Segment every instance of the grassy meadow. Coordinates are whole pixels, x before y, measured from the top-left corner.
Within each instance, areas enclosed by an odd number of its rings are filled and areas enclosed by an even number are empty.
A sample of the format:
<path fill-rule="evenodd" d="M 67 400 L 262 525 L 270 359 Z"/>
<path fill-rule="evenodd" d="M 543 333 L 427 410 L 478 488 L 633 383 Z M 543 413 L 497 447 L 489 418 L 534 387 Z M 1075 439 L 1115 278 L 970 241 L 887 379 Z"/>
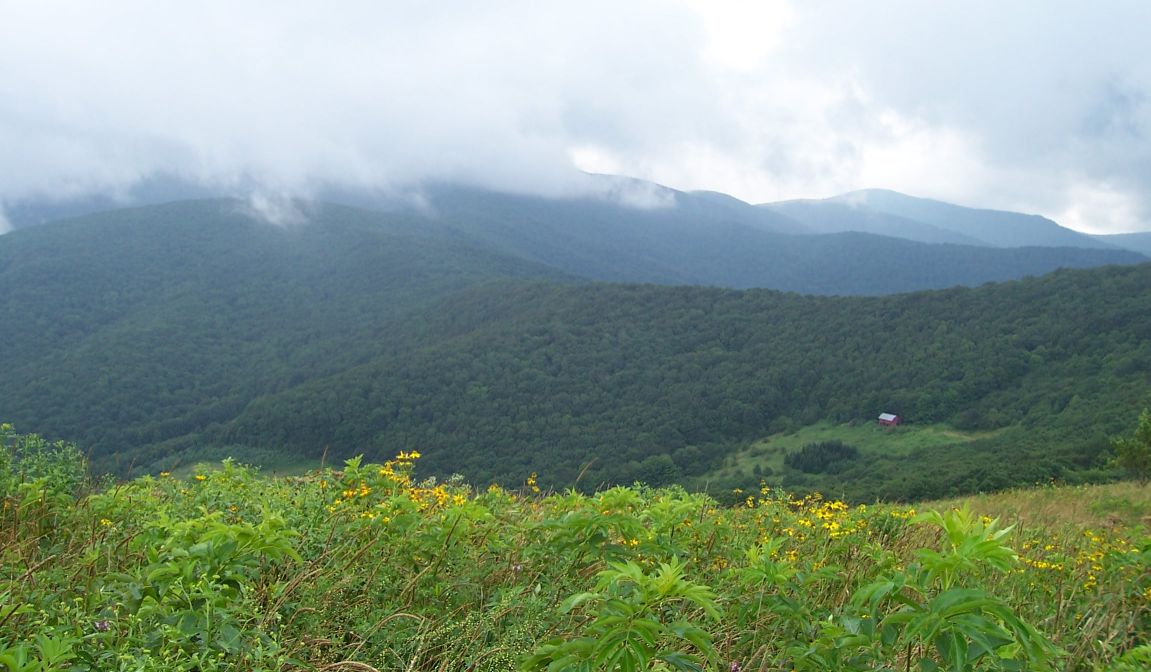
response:
<path fill-rule="evenodd" d="M 852 505 L 814 495 L 799 497 L 765 485 L 728 506 L 678 488 L 616 487 L 596 493 L 541 492 L 532 478 L 516 489 L 420 480 L 418 451 L 402 453 L 382 464 L 348 463 L 295 475 L 273 477 L 231 462 L 119 483 L 90 484 L 77 450 L 2 427 L 0 464 L 0 669 L 20 672 L 50 670 L 377 670 L 430 671 L 563 670 L 1144 670 L 1151 664 L 1151 540 L 1147 533 L 1151 491 L 1128 484 L 1093 487 L 1051 486 L 914 506 Z"/>
<path fill-rule="evenodd" d="M 821 422 L 784 433 L 778 433 L 755 442 L 747 448 L 725 458 L 721 466 L 709 473 L 708 477 L 727 478 L 753 473 L 757 465 L 769 481 L 778 480 L 777 475 L 784 472 L 784 457 L 790 452 L 796 451 L 809 444 L 838 440 L 859 449 L 861 457 L 886 456 L 906 456 L 920 449 L 932 449 L 965 443 L 996 435 L 995 431 L 979 432 L 964 432 L 943 424 L 907 425 L 884 427 L 874 422 L 843 424 Z"/>

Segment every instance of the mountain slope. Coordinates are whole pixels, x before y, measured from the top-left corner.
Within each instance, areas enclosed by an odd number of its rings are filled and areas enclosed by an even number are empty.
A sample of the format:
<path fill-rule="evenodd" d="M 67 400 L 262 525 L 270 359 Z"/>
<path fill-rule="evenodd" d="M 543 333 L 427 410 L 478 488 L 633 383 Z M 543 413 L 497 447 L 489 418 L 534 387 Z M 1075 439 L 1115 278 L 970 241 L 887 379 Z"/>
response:
<path fill-rule="evenodd" d="M 780 233 L 793 220 L 732 199 L 668 191 L 669 207 L 638 209 L 599 199 L 546 199 L 445 187 L 428 193 L 433 218 L 475 242 L 583 277 L 604 281 L 702 285 L 742 288 L 759 287 L 818 294 L 869 295 L 978 284 L 1046 273 L 1061 267 L 1085 267 L 1116 263 L 1135 263 L 1146 258 L 1124 250 L 1085 250 L 1070 248 L 1018 248 L 1006 250 L 954 245 L 931 245 L 869 234 L 795 235 Z"/>
<path fill-rule="evenodd" d="M 681 192 L 640 180 L 603 175 L 590 176 L 592 191 L 579 197 L 547 198 L 495 192 L 455 185 L 427 185 L 412 199 L 366 191 L 321 189 L 320 197 L 401 218 L 456 235 L 492 252 L 546 265 L 572 275 L 606 281 L 704 285 L 743 288 L 763 287 L 820 294 L 871 295 L 978 284 L 1045 273 L 1061 267 L 1084 267 L 1142 261 L 1145 257 L 1071 232 L 1041 218 L 965 208 L 873 189 L 823 201 L 798 201 L 759 207 L 715 192 Z M 125 197 L 142 201 L 204 188 L 169 179 L 149 181 Z M 989 227 L 1008 239 L 1012 252 L 972 249 L 987 246 L 984 231 Z M 886 212 L 882 208 L 913 211 L 914 217 Z M 1069 245 L 1061 249 L 1018 248 L 1023 244 L 1044 247 Z M 1073 248 L 1093 245 L 1101 249 L 1086 251 Z M 797 237 L 809 233 L 834 234 Z"/>
<path fill-rule="evenodd" d="M 259 219 L 240 201 L 216 200 L 137 208 L 19 230 L 0 238 L 0 417 L 25 429 L 81 442 L 105 469 L 160 466 L 200 448 L 285 451 L 305 456 L 430 447 L 428 464 L 443 473 L 462 469 L 477 479 L 523 476 L 534 463 L 551 483 L 568 484 L 583 463 L 597 461 L 588 477 L 607 480 L 657 473 L 690 476 L 763 434 L 800 423 L 870 417 L 876 408 L 973 427 L 1021 427 L 1023 443 L 1044 436 L 1051 454 L 1022 451 L 1012 474 L 1038 463 L 1047 471 L 1088 466 L 1096 426 L 1113 432 L 1132 400 L 1146 399 L 1148 265 L 1064 273 L 1024 283 L 868 299 L 844 299 L 694 287 L 616 286 L 591 283 L 545 263 L 542 237 L 461 217 L 372 212 L 323 204 L 304 207 L 299 224 L 279 228 Z M 864 234 L 790 236 L 732 224 L 727 236 L 691 238 L 702 249 L 728 255 L 698 262 L 692 269 L 744 268 L 789 287 L 880 290 L 947 274 L 985 281 L 991 268 L 1019 273 L 1025 262 L 1115 258 L 1107 250 L 1005 249 L 920 244 Z M 601 249 L 606 271 L 624 273 L 641 248 Z M 578 207 L 562 217 L 519 220 L 557 228 L 580 223 Z M 674 268 L 663 251 L 643 268 Z M 661 230 L 649 221 L 640 240 Z M 501 234 L 525 247 L 499 244 Z"/>
<path fill-rule="evenodd" d="M 161 174 L 145 178 L 128 188 L 112 193 L 99 193 L 69 196 L 55 195 L 29 196 L 0 203 L 0 211 L 14 228 L 30 227 L 60 220 L 92 214 L 148 205 L 156 205 L 175 201 L 212 199 L 223 195 L 219 190 L 170 175 Z"/>
<path fill-rule="evenodd" d="M 200 437 L 209 444 L 270 448 L 334 456 L 365 452 L 375 460 L 398 450 L 420 450 L 433 474 L 463 473 L 473 480 L 516 482 L 535 470 L 546 483 L 567 487 L 584 471 L 589 483 L 676 480 L 706 471 L 725 455 L 764 435 L 823 420 L 871 422 L 879 411 L 897 412 L 913 423 L 951 422 L 964 429 L 1002 429 L 991 438 L 879 464 L 862 465 L 838 486 L 856 498 L 928 496 L 1071 475 L 1101 463 L 1109 434 L 1122 431 L 1151 399 L 1151 309 L 1151 264 L 1134 267 L 1062 272 L 1044 278 L 993 286 L 879 298 L 818 298 L 759 291 L 597 285 L 566 287 L 536 284 L 481 288 L 444 300 L 418 347 L 256 401 L 232 422 Z"/>
<path fill-rule="evenodd" d="M 1151 232 L 1140 232 L 1135 233 L 1100 235 L 1092 236 L 1096 239 L 1114 246 L 1146 255 L 1151 255 Z"/>
<path fill-rule="evenodd" d="M 930 199 L 918 198 L 883 189 L 869 189 L 847 193 L 827 200 L 832 203 L 867 209 L 913 220 L 982 241 L 989 245 L 1003 247 L 1035 246 L 1054 247 L 1108 248 L 1108 244 L 1086 235 L 1065 228 L 1050 220 L 1040 216 L 985 209 L 968 208 Z"/>
<path fill-rule="evenodd" d="M 0 239 L 0 355 L 6 384 L 0 387 L 0 417 L 79 441 L 99 455 L 179 435 L 232 418 L 254 396 L 347 367 L 393 346 L 388 338 L 395 325 L 438 297 L 469 285 L 509 277 L 565 279 L 554 271 L 477 248 L 422 221 L 331 206 L 312 207 L 307 225 L 284 229 L 253 218 L 238 201 L 202 201 L 120 211 L 12 232 Z"/>
<path fill-rule="evenodd" d="M 947 243 L 965 245 L 987 246 L 985 242 L 960 233 L 896 215 L 885 213 L 877 210 L 837 202 L 817 200 L 799 200 L 766 204 L 761 207 L 789 217 L 802 223 L 813 233 L 836 233 L 852 231 L 880 235 L 933 244 Z"/>

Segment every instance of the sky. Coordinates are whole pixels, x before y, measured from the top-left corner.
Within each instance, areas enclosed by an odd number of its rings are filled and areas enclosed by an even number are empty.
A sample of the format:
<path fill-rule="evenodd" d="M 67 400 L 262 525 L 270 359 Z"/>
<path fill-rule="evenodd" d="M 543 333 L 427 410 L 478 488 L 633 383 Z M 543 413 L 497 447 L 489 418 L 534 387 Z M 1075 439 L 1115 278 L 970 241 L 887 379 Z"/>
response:
<path fill-rule="evenodd" d="M 1151 4 L 1145 0 L 1066 1 L 904 0 L 579 0 L 343 0 L 338 3 L 296 0 L 35 0 L 0 0 L 0 207 L 26 199 L 121 193 L 151 175 L 166 174 L 222 188 L 251 184 L 270 194 L 303 196 L 329 185 L 403 192 L 427 181 L 455 181 L 514 192 L 565 195 L 594 188 L 586 172 L 622 173 L 684 190 L 718 190 L 753 203 L 828 196 L 874 186 L 966 205 L 1039 213 L 1078 230 L 1097 233 L 1151 230 L 1151 54 L 1145 44 Z"/>

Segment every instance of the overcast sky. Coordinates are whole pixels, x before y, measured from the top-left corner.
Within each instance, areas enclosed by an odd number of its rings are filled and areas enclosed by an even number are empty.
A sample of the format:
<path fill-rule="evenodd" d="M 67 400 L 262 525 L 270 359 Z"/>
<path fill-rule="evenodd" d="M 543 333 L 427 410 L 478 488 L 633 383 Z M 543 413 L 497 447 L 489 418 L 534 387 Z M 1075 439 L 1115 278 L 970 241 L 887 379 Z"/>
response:
<path fill-rule="evenodd" d="M 402 189 L 427 179 L 461 180 L 495 188 L 540 193 L 570 193 L 583 187 L 581 171 L 620 173 L 681 188 L 721 190 L 751 202 L 826 196 L 878 186 L 969 205 L 1040 213 L 1081 231 L 1112 232 L 1151 229 L 1151 62 L 1147 45 L 1151 1 L 960 0 L 662 0 L 522 0 L 167 1 L 163 0 L 0 0 L 0 201 L 121 189 L 159 171 L 223 186 L 255 181 L 274 193 L 303 194 L 323 183 Z"/>

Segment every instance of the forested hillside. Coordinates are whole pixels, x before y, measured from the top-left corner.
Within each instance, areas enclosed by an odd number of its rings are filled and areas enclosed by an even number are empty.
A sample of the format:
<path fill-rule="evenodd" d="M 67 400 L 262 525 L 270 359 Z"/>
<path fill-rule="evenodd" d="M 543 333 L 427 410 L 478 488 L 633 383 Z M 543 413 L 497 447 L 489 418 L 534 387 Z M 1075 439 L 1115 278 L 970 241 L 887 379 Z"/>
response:
<path fill-rule="evenodd" d="M 123 455 L 125 469 L 135 449 L 233 418 L 252 398 L 346 368 L 396 346 L 390 332 L 439 296 L 496 277 L 563 277 L 552 270 L 476 248 L 423 222 L 331 206 L 310 209 L 308 225 L 280 228 L 254 218 L 237 201 L 205 201 L 129 210 L 12 232 L 0 240 L 0 356 L 5 384 L 0 387 L 0 417 L 54 436 L 76 439 L 96 456 Z"/>
<path fill-rule="evenodd" d="M 985 439 L 909 457 L 869 460 L 817 484 L 856 498 L 905 498 L 996 487 L 1054 476 L 1080 478 L 1102 464 L 1108 434 L 1122 430 L 1151 398 L 1151 266 L 1113 267 L 979 287 L 870 298 L 832 298 L 756 290 L 589 283 L 519 251 L 508 252 L 445 219 L 307 205 L 302 221 L 282 228 L 263 222 L 238 201 L 201 201 L 117 212 L 13 232 L 0 240 L 0 416 L 24 429 L 81 442 L 100 468 L 122 473 L 164 469 L 205 456 L 310 460 L 419 449 L 431 474 L 463 473 L 476 482 L 521 480 L 534 471 L 548 485 L 594 487 L 606 482 L 706 482 L 716 464 L 759 438 L 817 422 L 869 422 L 882 410 L 901 414 L 911 423 L 949 423 L 961 429 L 1001 430 Z M 861 234 L 819 238 L 851 255 L 850 240 L 887 240 Z M 800 474 L 774 474 L 802 488 Z"/>
<path fill-rule="evenodd" d="M 834 299 L 755 291 L 603 285 L 568 287 L 539 284 L 484 288 L 445 300 L 430 319 L 426 332 L 437 335 L 411 350 L 253 403 L 234 422 L 211 433 L 209 442 L 284 448 L 314 455 L 325 446 L 336 454 L 419 449 L 437 474 L 458 471 L 478 480 L 519 480 L 534 470 L 551 485 L 571 485 L 585 466 L 590 482 L 643 480 L 660 483 L 704 473 L 723 456 L 758 437 L 821 420 L 871 422 L 879 411 L 897 412 L 913 423 L 947 422 L 963 429 L 1005 429 L 992 438 L 883 464 L 862 464 L 839 485 L 853 496 L 907 497 L 996 487 L 1066 475 L 1102 464 L 1107 435 L 1121 430 L 1151 397 L 1151 266 L 1146 266 L 1058 273 L 1046 278 L 985 287 L 870 299 Z"/>

